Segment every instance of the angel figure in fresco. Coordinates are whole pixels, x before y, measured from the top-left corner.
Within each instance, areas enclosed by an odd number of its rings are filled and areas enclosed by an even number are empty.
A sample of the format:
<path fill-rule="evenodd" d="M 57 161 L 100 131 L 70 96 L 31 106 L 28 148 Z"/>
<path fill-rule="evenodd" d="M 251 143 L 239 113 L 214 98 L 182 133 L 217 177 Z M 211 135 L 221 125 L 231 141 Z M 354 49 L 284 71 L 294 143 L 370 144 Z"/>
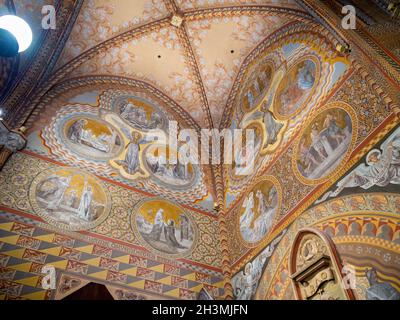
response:
<path fill-rule="evenodd" d="M 359 187 L 366 190 L 374 186 L 385 187 L 390 184 L 399 185 L 400 181 L 400 132 L 399 128 L 395 134 L 381 145 L 381 150 L 374 149 L 369 152 L 366 157 L 366 164 L 362 164 L 355 169 L 347 176 L 337 184 L 337 189 L 326 194 L 319 200 L 316 202 L 318 203 L 323 201 L 329 197 L 336 197 L 344 188 L 350 188 Z"/>
<path fill-rule="evenodd" d="M 368 280 L 370 287 L 366 291 L 366 296 L 367 300 L 400 300 L 400 293 L 388 282 L 382 282 L 378 281 L 378 276 L 376 270 L 373 268 L 366 271 L 366 276 Z"/>
<path fill-rule="evenodd" d="M 256 291 L 258 287 L 259 282 L 261 278 L 263 269 L 267 261 L 267 259 L 271 257 L 274 251 L 276 246 L 280 241 L 286 232 L 285 230 L 276 238 L 251 262 L 246 265 L 244 271 L 241 271 L 233 277 L 232 282 L 235 297 L 239 300 L 250 300 L 253 295 Z"/>
<path fill-rule="evenodd" d="M 130 141 L 126 148 L 127 152 L 126 150 L 125 159 L 122 161 L 120 160 L 115 162 L 120 165 L 124 168 L 127 173 L 132 175 L 136 173 L 137 172 L 141 172 L 140 165 L 139 155 L 140 151 L 140 144 L 145 143 L 144 141 L 140 140 L 142 135 L 138 133 L 133 131 L 130 135 Z"/>
<path fill-rule="evenodd" d="M 262 275 L 262 269 L 266 258 L 262 257 L 260 255 L 252 262 L 248 263 L 245 267 L 244 271 L 242 271 L 235 277 L 233 285 L 235 289 L 235 295 L 238 300 L 250 300 L 253 295 L 257 289 L 258 283 Z"/>
<path fill-rule="evenodd" d="M 283 127 L 284 126 L 283 124 L 276 121 L 274 114 L 270 111 L 268 106 L 266 102 L 265 101 L 260 111 L 264 112 L 263 122 L 264 124 L 265 130 L 267 133 L 267 138 L 266 145 L 273 145 L 277 140 L 279 133 Z"/>
<path fill-rule="evenodd" d="M 382 152 L 379 150 L 372 150 L 367 157 L 367 163 L 369 166 L 365 168 L 367 170 L 356 170 L 340 185 L 343 187 L 360 187 L 364 189 L 368 189 L 375 185 L 382 187 L 392 184 L 400 184 L 400 157 L 395 157 L 393 150 L 394 150 L 393 141 L 387 145 L 387 149 Z"/>

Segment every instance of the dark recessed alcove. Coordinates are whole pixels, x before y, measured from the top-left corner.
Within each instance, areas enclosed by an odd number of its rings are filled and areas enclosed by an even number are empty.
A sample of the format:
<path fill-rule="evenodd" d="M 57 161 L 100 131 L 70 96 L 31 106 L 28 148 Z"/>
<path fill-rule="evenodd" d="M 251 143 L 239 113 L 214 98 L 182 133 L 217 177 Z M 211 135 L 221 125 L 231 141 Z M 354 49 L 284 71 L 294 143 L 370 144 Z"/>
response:
<path fill-rule="evenodd" d="M 76 291 L 63 299 L 61 300 L 114 300 L 114 299 L 106 287 L 103 285 L 95 283 L 90 283 Z"/>

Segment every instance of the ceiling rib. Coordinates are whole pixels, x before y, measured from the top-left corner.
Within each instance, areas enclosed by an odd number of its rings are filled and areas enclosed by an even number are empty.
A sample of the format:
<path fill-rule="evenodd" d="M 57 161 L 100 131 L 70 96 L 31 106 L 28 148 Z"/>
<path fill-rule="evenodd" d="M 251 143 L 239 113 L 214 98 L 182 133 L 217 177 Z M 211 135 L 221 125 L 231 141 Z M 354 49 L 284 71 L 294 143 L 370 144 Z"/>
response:
<path fill-rule="evenodd" d="M 185 51 L 186 55 L 186 61 L 190 67 L 191 71 L 195 78 L 196 85 L 197 85 L 201 100 L 202 104 L 202 109 L 206 116 L 206 122 L 208 128 L 213 128 L 214 126 L 209 104 L 203 80 L 201 76 L 199 65 L 196 58 L 190 39 L 188 35 L 187 28 L 184 21 L 177 29 L 177 33 L 180 41 Z M 173 15 L 178 14 L 183 15 L 179 7 L 174 0 L 164 0 L 165 3 L 172 16 Z"/>
<path fill-rule="evenodd" d="M 164 17 L 164 18 L 136 27 L 113 37 L 95 46 L 76 57 L 65 65 L 55 71 L 54 75 L 42 86 L 38 89 L 37 93 L 28 106 L 24 107 L 25 114 L 21 117 L 18 125 L 23 125 L 43 96 L 56 84 L 64 79 L 67 75 L 87 61 L 91 59 L 114 46 L 152 32 L 160 29 L 169 25 L 170 21 L 170 17 Z"/>
<path fill-rule="evenodd" d="M 173 14 L 179 12 L 180 10 L 178 6 L 174 0 L 163 0 L 169 12 Z"/>
<path fill-rule="evenodd" d="M 84 52 L 56 71 L 54 75 L 49 80 L 45 86 L 41 87 L 36 98 L 32 100 L 31 108 L 36 105 L 42 96 L 55 84 L 61 80 L 69 73 L 81 65 L 95 56 L 109 49 L 113 46 L 138 37 L 144 34 L 156 31 L 167 26 L 171 25 L 171 13 L 168 16 L 130 29 L 103 42 Z M 301 11 L 293 9 L 281 8 L 268 5 L 258 5 L 252 6 L 239 5 L 235 6 L 230 6 L 214 8 L 198 9 L 181 12 L 186 21 L 216 17 L 220 17 L 223 15 L 237 15 L 258 12 L 268 12 L 309 20 L 313 17 Z M 208 119 L 209 127 L 213 128 L 213 123 L 206 96 L 203 82 L 201 78 L 199 68 L 191 45 L 187 33 L 185 28 L 182 39 L 186 39 L 184 43 L 187 48 L 192 60 L 190 63 L 195 70 L 197 82 L 202 92 L 201 96 L 203 101 L 203 108 L 207 107 L 206 113 Z M 167 7 L 171 10 L 178 10 L 173 12 L 180 12 L 179 8 L 173 0 L 165 0 Z M 178 34 L 182 34 L 181 30 Z"/>
<path fill-rule="evenodd" d="M 183 23 L 181 28 L 179 28 L 178 32 L 178 36 L 183 43 L 187 56 L 189 64 L 195 76 L 196 83 L 200 90 L 203 111 L 206 113 L 207 119 L 207 123 L 209 128 L 214 128 L 213 120 L 212 118 L 208 100 L 206 93 L 205 87 L 203 81 L 200 71 L 200 69 L 189 38 L 185 23 Z"/>

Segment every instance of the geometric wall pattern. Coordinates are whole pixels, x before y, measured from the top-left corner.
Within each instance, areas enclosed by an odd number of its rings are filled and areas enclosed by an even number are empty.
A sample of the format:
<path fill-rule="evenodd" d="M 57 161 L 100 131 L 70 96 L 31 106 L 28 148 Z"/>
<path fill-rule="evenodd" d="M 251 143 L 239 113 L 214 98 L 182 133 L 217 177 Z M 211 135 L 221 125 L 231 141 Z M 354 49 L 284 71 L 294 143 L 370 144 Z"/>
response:
<path fill-rule="evenodd" d="M 19 223 L 20 218 L 14 215 L 1 212 L 0 225 L 0 298 L 5 299 L 19 298 L 32 299 L 48 299 L 50 292 L 41 288 L 43 265 L 52 265 L 59 271 L 66 271 L 76 274 L 82 275 L 89 280 L 96 281 L 104 280 L 111 284 L 127 289 L 144 290 L 148 293 L 162 294 L 171 298 L 186 299 L 195 299 L 198 293 L 203 287 L 216 296 L 222 295 L 221 278 L 155 261 L 86 242 L 74 239 L 64 235 L 38 228 L 31 224 L 28 218 Z"/>

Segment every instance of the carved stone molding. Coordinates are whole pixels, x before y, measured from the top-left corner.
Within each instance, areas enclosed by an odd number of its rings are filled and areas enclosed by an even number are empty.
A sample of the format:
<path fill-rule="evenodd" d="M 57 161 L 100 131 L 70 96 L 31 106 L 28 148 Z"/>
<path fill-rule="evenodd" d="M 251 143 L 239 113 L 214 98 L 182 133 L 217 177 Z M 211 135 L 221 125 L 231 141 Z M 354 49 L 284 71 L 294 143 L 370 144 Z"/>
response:
<path fill-rule="evenodd" d="M 299 300 L 351 300 L 355 299 L 352 291 L 346 283 L 342 273 L 343 268 L 333 242 L 328 236 L 316 229 L 307 228 L 299 231 L 295 239 L 291 250 L 289 264 L 290 278 L 292 279 L 292 283 L 296 298 Z"/>

